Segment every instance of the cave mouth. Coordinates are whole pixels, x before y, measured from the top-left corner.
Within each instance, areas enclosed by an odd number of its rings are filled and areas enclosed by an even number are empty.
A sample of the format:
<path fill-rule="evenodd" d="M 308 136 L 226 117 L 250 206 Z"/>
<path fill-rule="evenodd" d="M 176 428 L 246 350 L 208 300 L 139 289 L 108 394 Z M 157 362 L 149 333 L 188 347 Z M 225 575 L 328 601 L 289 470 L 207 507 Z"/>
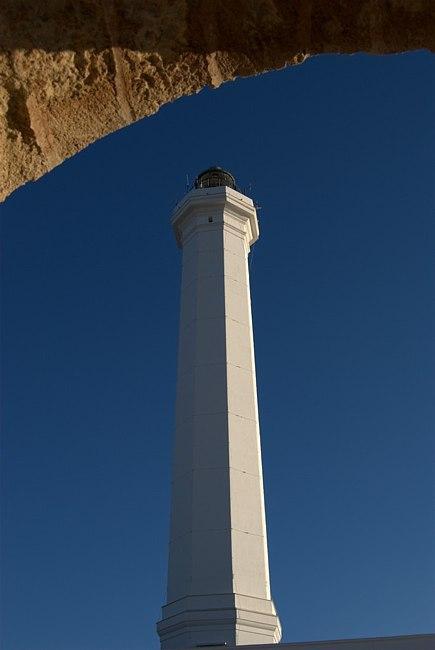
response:
<path fill-rule="evenodd" d="M 36 0 L 29 4 L 5 0 L 0 11 L 0 66 L 2 107 L 0 133 L 0 201 L 26 181 L 35 180 L 94 141 L 135 121 L 156 112 L 161 106 L 182 96 L 195 93 L 205 86 L 216 87 L 237 77 L 253 75 L 303 62 L 308 56 L 329 53 L 357 53 L 385 54 L 421 49 L 435 50 L 435 3 L 431 0 L 362 0 L 358 4 L 327 0 L 298 1 L 276 0 L 259 4 L 256 0 L 242 0 L 237 3 L 223 3 L 216 0 L 180 0 L 145 3 L 141 0 L 112 0 L 100 3 L 88 0 L 73 3 L 68 0 Z"/>

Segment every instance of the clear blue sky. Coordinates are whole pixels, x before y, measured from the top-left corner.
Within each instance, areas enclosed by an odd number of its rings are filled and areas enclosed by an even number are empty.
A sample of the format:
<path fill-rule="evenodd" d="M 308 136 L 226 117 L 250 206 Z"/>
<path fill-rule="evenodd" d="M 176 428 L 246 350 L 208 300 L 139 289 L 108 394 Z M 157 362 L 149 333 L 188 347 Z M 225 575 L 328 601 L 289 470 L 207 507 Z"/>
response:
<path fill-rule="evenodd" d="M 434 511 L 435 331 L 435 57 L 422 52 L 385 58 L 364 56 L 315 58 L 298 67 L 225 85 L 164 107 L 156 115 L 100 141 L 37 182 L 19 190 L 1 207 L 3 250 L 2 290 L 3 454 L 3 650 L 158 650 L 155 623 L 164 600 L 168 531 L 171 434 L 174 410 L 180 259 L 168 222 L 171 209 L 184 192 L 186 178 L 215 163 L 230 169 L 261 206 L 261 238 L 252 251 L 251 275 L 272 586 L 286 641 L 431 632 L 435 630 L 435 516 Z"/>

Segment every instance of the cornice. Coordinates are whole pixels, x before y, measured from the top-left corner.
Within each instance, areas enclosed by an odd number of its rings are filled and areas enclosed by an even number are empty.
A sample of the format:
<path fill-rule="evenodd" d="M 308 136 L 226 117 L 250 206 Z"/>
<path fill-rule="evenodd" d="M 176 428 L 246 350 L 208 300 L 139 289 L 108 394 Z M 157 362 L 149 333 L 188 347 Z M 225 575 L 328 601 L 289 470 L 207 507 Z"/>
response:
<path fill-rule="evenodd" d="M 182 227 L 191 216 L 201 212 L 202 215 L 207 216 L 215 213 L 216 210 L 224 212 L 236 219 L 242 224 L 249 222 L 249 246 L 253 244 L 258 238 L 259 232 L 255 206 L 250 198 L 228 187 L 215 187 L 217 188 L 196 189 L 189 192 L 176 207 L 171 218 L 171 222 L 177 242 L 178 246 L 182 248 L 182 239 L 181 237 Z"/>

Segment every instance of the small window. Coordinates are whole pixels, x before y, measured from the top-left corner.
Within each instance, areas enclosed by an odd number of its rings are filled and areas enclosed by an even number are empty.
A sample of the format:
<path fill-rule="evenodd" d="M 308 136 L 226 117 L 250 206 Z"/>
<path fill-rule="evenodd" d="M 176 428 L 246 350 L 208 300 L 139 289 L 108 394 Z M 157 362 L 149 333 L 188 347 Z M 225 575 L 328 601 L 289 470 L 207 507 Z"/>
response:
<path fill-rule="evenodd" d="M 212 223 L 213 221 L 213 217 L 209 217 L 208 219 L 209 223 Z"/>

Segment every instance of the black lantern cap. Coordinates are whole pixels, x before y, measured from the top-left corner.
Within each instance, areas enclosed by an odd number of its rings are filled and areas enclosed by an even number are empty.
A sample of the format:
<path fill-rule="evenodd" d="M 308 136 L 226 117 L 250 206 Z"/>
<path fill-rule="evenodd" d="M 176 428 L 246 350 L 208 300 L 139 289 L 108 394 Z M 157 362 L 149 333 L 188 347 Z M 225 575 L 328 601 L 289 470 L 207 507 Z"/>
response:
<path fill-rule="evenodd" d="M 197 189 L 223 186 L 227 186 L 233 189 L 236 189 L 236 184 L 234 176 L 229 172 L 218 166 L 213 166 L 200 173 L 195 181 L 194 186 Z"/>

